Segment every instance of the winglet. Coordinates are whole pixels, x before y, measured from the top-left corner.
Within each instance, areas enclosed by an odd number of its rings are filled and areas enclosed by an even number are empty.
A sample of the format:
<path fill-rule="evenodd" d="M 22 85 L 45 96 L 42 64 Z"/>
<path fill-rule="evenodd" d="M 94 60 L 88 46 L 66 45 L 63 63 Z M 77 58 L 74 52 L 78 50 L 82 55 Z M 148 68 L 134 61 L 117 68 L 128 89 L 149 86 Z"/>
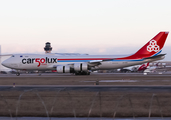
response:
<path fill-rule="evenodd" d="M 163 47 L 169 32 L 160 32 L 148 42 L 140 49 L 134 54 L 130 56 L 122 58 L 118 58 L 119 60 L 124 59 L 140 59 L 154 56 L 158 55 L 161 51 Z"/>

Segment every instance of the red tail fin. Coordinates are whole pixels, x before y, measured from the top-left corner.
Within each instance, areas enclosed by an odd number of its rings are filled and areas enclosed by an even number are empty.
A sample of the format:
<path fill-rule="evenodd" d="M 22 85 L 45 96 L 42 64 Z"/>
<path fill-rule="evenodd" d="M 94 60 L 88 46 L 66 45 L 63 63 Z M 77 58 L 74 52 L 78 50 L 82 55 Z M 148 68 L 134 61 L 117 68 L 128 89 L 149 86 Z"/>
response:
<path fill-rule="evenodd" d="M 117 58 L 120 59 L 140 59 L 150 57 L 155 55 L 161 52 L 162 47 L 163 49 L 164 44 L 169 32 L 161 32 L 159 33 L 147 43 L 140 49 L 134 54 L 130 56 L 122 58 Z"/>

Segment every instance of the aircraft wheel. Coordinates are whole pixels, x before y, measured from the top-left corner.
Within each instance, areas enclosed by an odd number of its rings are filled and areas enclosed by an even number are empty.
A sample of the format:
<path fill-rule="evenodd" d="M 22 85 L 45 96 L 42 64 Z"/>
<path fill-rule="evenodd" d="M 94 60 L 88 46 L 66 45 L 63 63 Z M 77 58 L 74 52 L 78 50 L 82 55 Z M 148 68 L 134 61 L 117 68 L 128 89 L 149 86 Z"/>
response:
<path fill-rule="evenodd" d="M 81 75 L 86 75 L 87 73 L 83 71 L 82 70 Z"/>
<path fill-rule="evenodd" d="M 82 71 L 83 72 L 75 72 L 75 75 L 90 75 L 90 72 L 86 72 Z"/>
<path fill-rule="evenodd" d="M 83 71 L 81 75 L 90 75 L 90 72 L 87 72 Z"/>
<path fill-rule="evenodd" d="M 75 75 L 79 75 L 79 72 L 75 72 Z"/>
<path fill-rule="evenodd" d="M 90 75 L 90 72 L 87 72 L 87 75 Z"/>
<path fill-rule="evenodd" d="M 20 73 L 18 72 L 17 71 L 16 76 L 20 76 Z"/>

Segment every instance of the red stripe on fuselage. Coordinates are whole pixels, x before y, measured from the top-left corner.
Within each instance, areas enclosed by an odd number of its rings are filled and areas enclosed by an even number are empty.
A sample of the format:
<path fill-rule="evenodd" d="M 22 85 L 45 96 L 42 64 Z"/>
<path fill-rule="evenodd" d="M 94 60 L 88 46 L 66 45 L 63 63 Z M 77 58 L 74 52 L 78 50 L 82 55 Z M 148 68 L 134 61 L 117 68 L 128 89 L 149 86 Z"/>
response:
<path fill-rule="evenodd" d="M 114 59 L 112 58 L 75 58 L 71 59 L 57 59 L 60 60 L 103 60 Z"/>

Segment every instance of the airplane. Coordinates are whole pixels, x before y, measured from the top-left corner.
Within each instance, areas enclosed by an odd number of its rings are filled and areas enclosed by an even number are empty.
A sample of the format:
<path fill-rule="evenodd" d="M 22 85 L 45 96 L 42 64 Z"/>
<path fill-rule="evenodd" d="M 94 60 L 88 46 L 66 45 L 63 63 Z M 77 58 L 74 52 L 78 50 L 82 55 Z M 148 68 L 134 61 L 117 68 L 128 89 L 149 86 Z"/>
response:
<path fill-rule="evenodd" d="M 139 67 L 137 71 L 139 72 L 143 72 L 145 70 L 149 67 L 149 61 L 148 63 L 144 63 L 143 65 Z"/>
<path fill-rule="evenodd" d="M 130 66 L 137 65 L 154 61 L 164 59 L 165 55 L 166 54 L 160 54 L 161 52 L 169 32 L 159 32 L 158 34 L 149 41 L 133 55 L 126 56 L 118 55 L 120 56 L 114 55 L 77 55 L 65 56 L 61 55 L 41 54 L 13 54 L 11 57 L 1 63 L 4 66 L 12 69 L 16 69 L 18 71 L 16 74 L 18 77 L 20 74 L 19 70 L 36 70 L 40 71 L 53 70 L 57 70 L 58 73 L 73 73 L 76 75 L 90 75 L 91 70 L 92 71 L 101 70 L 116 69 Z"/>
<path fill-rule="evenodd" d="M 125 72 L 123 73 L 130 72 L 142 72 L 146 69 L 147 69 L 149 65 L 149 61 L 148 63 L 145 63 L 140 66 L 136 66 L 128 67 L 120 69 L 120 72 Z"/>
<path fill-rule="evenodd" d="M 159 62 L 158 62 L 153 66 L 151 66 L 147 67 L 147 68 L 144 72 L 148 73 L 149 72 L 162 72 L 160 71 L 165 72 L 168 70 L 166 66 L 161 66 L 163 65 Z"/>

